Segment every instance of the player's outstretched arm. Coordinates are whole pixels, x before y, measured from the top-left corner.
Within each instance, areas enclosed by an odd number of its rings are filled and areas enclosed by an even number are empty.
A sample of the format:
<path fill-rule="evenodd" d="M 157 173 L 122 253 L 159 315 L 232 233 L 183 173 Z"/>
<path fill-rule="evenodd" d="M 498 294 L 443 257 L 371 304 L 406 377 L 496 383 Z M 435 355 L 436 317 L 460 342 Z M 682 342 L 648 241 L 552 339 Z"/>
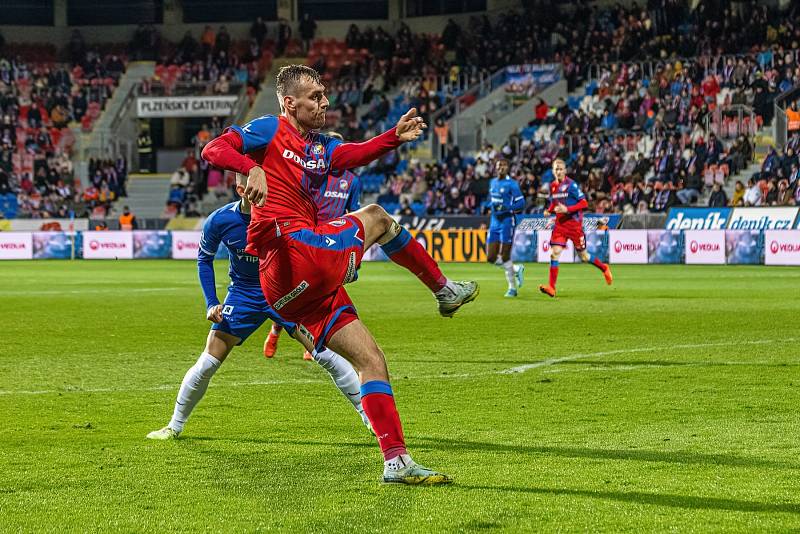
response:
<path fill-rule="evenodd" d="M 413 141 L 420 137 L 427 126 L 422 118 L 418 116 L 416 108 L 411 108 L 408 112 L 401 117 L 398 122 L 396 128 L 398 138 L 403 142 L 408 142 Z"/>
<path fill-rule="evenodd" d="M 367 141 L 360 143 L 346 143 L 338 145 L 334 150 L 331 157 L 331 167 L 338 170 L 352 169 L 366 165 L 395 149 L 404 143 L 417 139 L 422 133 L 423 129 L 427 127 L 421 117 L 416 116 L 416 109 L 412 108 L 398 121 L 397 126 Z"/>
<path fill-rule="evenodd" d="M 243 153 L 243 143 L 239 134 L 234 131 L 228 131 L 207 144 L 202 151 L 202 157 L 207 161 L 218 168 L 240 173 L 248 177 L 245 195 L 251 203 L 257 206 L 262 206 L 266 198 L 267 190 L 266 177 L 261 167 Z"/>
<path fill-rule="evenodd" d="M 566 208 L 566 213 L 573 213 L 581 210 L 588 209 L 588 201 L 584 198 L 578 202 Z"/>

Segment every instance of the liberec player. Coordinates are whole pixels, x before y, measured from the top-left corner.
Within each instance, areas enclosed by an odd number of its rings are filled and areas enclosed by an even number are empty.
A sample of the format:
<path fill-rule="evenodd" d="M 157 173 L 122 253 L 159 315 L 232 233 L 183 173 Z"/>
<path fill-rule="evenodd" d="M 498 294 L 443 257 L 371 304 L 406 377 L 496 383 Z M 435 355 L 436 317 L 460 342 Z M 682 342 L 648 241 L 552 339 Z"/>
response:
<path fill-rule="evenodd" d="M 147 434 L 148 439 L 165 440 L 178 438 L 195 407 L 203 397 L 212 377 L 236 345 L 240 345 L 267 320 L 282 324 L 293 334 L 297 325 L 285 322 L 265 301 L 259 281 L 258 258 L 245 252 L 247 226 L 250 220 L 250 202 L 243 196 L 245 188 L 245 176 L 237 175 L 236 190 L 242 198 L 218 209 L 207 218 L 203 228 L 198 256 L 198 272 L 206 303 L 207 319 L 213 323 L 203 352 L 193 367 L 188 370 L 180 386 L 172 418 L 166 427 Z M 343 395 L 351 402 L 366 426 L 370 428 L 368 419 L 361 404 L 360 382 L 357 374 L 349 362 L 333 351 L 323 349 L 315 353 L 315 359 L 329 374 Z M 230 257 L 229 274 L 231 281 L 224 303 L 220 304 L 217 296 L 213 260 L 221 243 L 228 249 Z"/>
<path fill-rule="evenodd" d="M 361 183 L 360 178 L 349 170 L 345 170 L 329 174 L 328 179 L 317 184 L 312 184 L 311 191 L 314 202 L 318 209 L 317 218 L 318 223 L 324 223 L 360 209 Z M 264 345 L 264 356 L 270 358 L 275 355 L 280 334 L 282 328 L 279 323 L 274 323 Z M 343 142 L 342 136 L 335 132 L 329 132 L 328 136 Z M 303 356 L 305 360 L 312 360 L 312 354 L 306 350 Z"/>
<path fill-rule="evenodd" d="M 317 71 L 302 65 L 287 65 L 277 73 L 276 88 L 282 116 L 262 116 L 241 127 L 235 125 L 205 146 L 202 157 L 217 167 L 248 175 L 246 194 L 253 205 L 246 250 L 259 257 L 261 286 L 267 301 L 286 320 L 297 324 L 297 332 L 307 335 L 304 344 L 313 353 L 325 345 L 347 358 L 359 370 L 363 405 L 384 456 L 383 482 L 388 483 L 419 484 L 447 484 L 453 479 L 415 463 L 407 451 L 383 353 L 357 314 L 343 284 L 355 281 L 363 252 L 377 242 L 391 261 L 411 271 L 435 294 L 441 316 L 452 317 L 462 306 L 478 297 L 477 283 L 448 281 L 426 250 L 379 206 L 371 205 L 323 224 L 317 223 L 317 210 L 309 192 L 313 185 L 328 179 L 331 172 L 361 167 L 406 143 L 418 139 L 426 126 L 413 108 L 400 118 L 395 128 L 362 143 L 344 143 L 315 132 L 324 125 L 329 103 Z"/>
<path fill-rule="evenodd" d="M 552 213 L 556 213 L 556 222 L 550 240 L 551 259 L 549 274 L 549 285 L 539 285 L 540 292 L 554 298 L 556 294 L 556 284 L 559 268 L 559 258 L 568 241 L 572 241 L 576 251 L 583 262 L 590 263 L 602 271 L 607 284 L 611 285 L 613 278 L 609 266 L 594 256 L 588 253 L 582 225 L 583 221 L 583 210 L 587 209 L 588 203 L 585 196 L 576 182 L 566 176 L 566 166 L 564 160 L 556 159 L 552 164 L 554 179 L 550 186 L 550 204 L 543 214 L 548 218 Z"/>
<path fill-rule="evenodd" d="M 511 253 L 516 223 L 516 214 L 520 213 L 524 207 L 524 198 L 517 182 L 509 176 L 509 161 L 500 157 L 495 164 L 497 176 L 491 180 L 489 190 L 491 213 L 491 218 L 487 242 L 487 261 L 504 269 L 508 287 L 505 297 L 516 297 L 518 293 L 518 288 L 522 286 L 524 279 L 524 265 L 514 265 L 511 260 Z"/>

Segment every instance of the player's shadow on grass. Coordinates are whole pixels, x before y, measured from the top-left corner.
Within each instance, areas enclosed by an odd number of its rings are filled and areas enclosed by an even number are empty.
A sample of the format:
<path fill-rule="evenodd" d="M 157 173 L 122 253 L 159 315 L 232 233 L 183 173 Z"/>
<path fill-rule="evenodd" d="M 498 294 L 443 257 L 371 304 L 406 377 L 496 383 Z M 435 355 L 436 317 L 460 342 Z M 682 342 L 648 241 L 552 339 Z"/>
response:
<path fill-rule="evenodd" d="M 450 451 L 455 450 L 483 452 L 488 451 L 541 454 L 559 457 L 660 462 L 685 464 L 716 465 L 739 467 L 767 467 L 787 469 L 800 469 L 800 463 L 764 460 L 757 458 L 742 457 L 728 454 L 711 454 L 682 451 L 661 451 L 630 449 L 597 449 L 582 447 L 572 447 L 541 445 L 530 445 L 467 441 L 419 436 L 409 436 L 410 445 L 418 445 Z"/>
<path fill-rule="evenodd" d="M 615 501 L 690 509 L 718 510 L 743 512 L 800 514 L 800 503 L 769 503 L 721 498 L 638 492 L 597 491 L 562 488 L 542 488 L 478 486 L 472 486 L 460 484 L 459 487 L 477 490 L 497 491 L 515 493 L 527 493 L 543 495 L 569 496 L 595 498 Z"/>

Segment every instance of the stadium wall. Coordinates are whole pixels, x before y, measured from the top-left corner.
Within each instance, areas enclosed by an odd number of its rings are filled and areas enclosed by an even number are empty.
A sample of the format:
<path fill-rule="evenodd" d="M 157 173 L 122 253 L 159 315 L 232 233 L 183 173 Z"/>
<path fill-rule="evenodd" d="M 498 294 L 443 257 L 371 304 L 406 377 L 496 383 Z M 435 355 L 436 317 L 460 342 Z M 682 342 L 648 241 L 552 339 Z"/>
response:
<path fill-rule="evenodd" d="M 63 48 L 67 45 L 74 30 L 80 30 L 87 44 L 130 42 L 138 25 L 132 24 L 78 26 L 67 26 L 65 11 L 62 16 L 58 6 L 66 0 L 56 0 L 55 24 L 51 26 L 0 25 L 0 31 L 8 43 L 38 43 L 47 42 Z M 403 17 L 398 1 L 390 1 L 389 19 L 345 20 L 318 20 L 316 38 L 344 38 L 351 24 L 356 23 L 360 28 L 381 26 L 387 30 L 396 30 L 401 22 L 407 23 L 414 32 L 439 34 L 450 18 L 461 24 L 466 24 L 475 13 L 465 13 L 420 17 Z M 164 23 L 154 25 L 165 39 L 175 42 L 180 41 L 188 30 L 197 40 L 208 23 L 182 23 L 182 14 L 171 10 L 164 10 Z M 245 22 L 227 22 L 210 25 L 216 30 L 219 25 L 225 25 L 234 40 L 248 38 L 251 21 Z M 520 7 L 520 0 L 488 0 L 486 13 L 495 14 Z M 268 21 L 269 37 L 274 38 L 278 22 Z M 297 18 L 293 21 L 295 37 L 297 34 Z M 297 8 L 292 11 L 297 14 Z"/>
<path fill-rule="evenodd" d="M 613 264 L 679 264 L 736 265 L 741 264 L 800 265 L 800 230 L 612 230 L 589 231 L 586 235 L 587 250 L 592 254 Z M 201 231 L 138 230 L 136 231 L 0 232 L 0 260 L 34 259 L 197 259 Z M 412 234 L 438 262 L 463 262 L 482 263 L 486 261 L 486 229 L 440 229 L 436 230 L 412 230 Z M 551 230 L 529 230 L 517 231 L 513 242 L 512 259 L 519 262 L 549 263 Z M 365 252 L 364 261 L 383 261 L 387 259 L 378 246 Z M 561 259 L 562 263 L 579 261 L 570 242 Z M 221 246 L 218 258 L 227 258 L 225 248 Z"/>

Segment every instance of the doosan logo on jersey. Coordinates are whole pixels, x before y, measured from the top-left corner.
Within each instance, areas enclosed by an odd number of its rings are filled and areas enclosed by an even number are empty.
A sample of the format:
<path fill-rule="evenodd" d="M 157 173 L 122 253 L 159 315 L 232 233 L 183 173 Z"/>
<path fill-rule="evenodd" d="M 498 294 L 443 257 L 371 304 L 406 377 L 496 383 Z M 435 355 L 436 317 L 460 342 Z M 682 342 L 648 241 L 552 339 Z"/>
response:
<path fill-rule="evenodd" d="M 324 159 L 319 159 L 306 161 L 289 149 L 285 149 L 282 155 L 284 158 L 292 160 L 299 164 L 303 167 L 310 170 L 320 169 L 325 169 L 326 165 Z"/>
<path fill-rule="evenodd" d="M 348 193 L 335 191 L 330 191 L 326 190 L 323 195 L 324 197 L 329 198 L 334 198 L 347 199 L 348 197 Z"/>

